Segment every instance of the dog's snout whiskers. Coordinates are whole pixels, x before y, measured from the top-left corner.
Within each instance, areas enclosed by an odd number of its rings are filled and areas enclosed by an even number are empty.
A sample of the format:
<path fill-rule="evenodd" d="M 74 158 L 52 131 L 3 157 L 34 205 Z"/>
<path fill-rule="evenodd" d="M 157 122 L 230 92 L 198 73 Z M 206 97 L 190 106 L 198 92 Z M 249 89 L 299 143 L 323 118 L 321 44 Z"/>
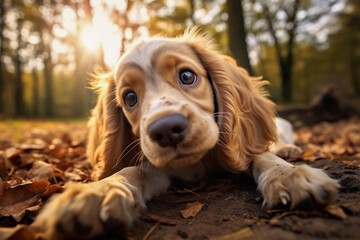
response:
<path fill-rule="evenodd" d="M 138 140 L 135 140 L 128 145 L 126 147 L 122 152 L 119 157 L 115 165 L 112 167 L 113 169 L 118 166 L 119 163 L 123 160 L 125 156 L 129 154 L 133 149 L 140 145 L 140 139 L 136 139 Z"/>

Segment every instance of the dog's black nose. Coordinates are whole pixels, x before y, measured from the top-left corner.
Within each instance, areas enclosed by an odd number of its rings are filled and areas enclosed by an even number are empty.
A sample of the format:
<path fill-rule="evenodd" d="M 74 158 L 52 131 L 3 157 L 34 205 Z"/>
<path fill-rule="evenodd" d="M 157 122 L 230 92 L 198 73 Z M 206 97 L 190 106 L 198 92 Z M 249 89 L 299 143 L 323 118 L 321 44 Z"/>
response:
<path fill-rule="evenodd" d="M 179 114 L 173 114 L 166 117 L 160 119 L 150 124 L 147 130 L 149 135 L 152 140 L 157 142 L 160 146 L 165 147 L 175 147 L 181 142 L 182 142 L 185 136 L 188 124 L 188 120 L 183 115 Z"/>

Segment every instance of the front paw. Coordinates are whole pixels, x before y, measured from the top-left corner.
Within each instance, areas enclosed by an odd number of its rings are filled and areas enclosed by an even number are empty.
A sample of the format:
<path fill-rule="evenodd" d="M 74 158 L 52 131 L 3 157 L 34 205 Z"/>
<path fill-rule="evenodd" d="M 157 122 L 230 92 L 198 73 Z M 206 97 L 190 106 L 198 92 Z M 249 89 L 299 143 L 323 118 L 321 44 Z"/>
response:
<path fill-rule="evenodd" d="M 129 228 L 140 211 L 140 208 L 145 206 L 137 189 L 126 183 L 122 182 L 116 182 L 105 180 L 88 184 L 78 184 L 70 186 L 65 192 L 54 197 L 45 207 L 39 215 L 33 225 L 34 227 L 44 231 L 48 239 L 90 239 L 116 227 L 120 227 Z"/>
<path fill-rule="evenodd" d="M 293 165 L 285 166 L 280 165 L 268 170 L 264 172 L 260 178 L 258 187 L 264 198 L 263 206 L 268 209 L 280 207 L 284 207 L 292 209 L 297 208 L 310 209 L 320 205 L 325 205 L 334 201 L 337 195 L 338 189 L 340 186 L 336 180 L 332 179 L 320 169 L 316 169 L 306 165 L 292 166 Z"/>
<path fill-rule="evenodd" d="M 274 151 L 275 155 L 283 159 L 290 159 L 299 157 L 303 152 L 303 150 L 299 147 L 295 145 L 291 144 L 285 144 L 280 146 Z"/>

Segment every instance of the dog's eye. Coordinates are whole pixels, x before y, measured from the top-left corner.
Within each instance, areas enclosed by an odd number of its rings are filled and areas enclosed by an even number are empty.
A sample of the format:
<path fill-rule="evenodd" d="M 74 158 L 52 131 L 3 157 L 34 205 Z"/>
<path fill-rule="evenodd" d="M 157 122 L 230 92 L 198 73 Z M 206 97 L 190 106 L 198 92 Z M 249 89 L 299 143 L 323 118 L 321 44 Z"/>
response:
<path fill-rule="evenodd" d="M 190 85 L 196 83 L 197 79 L 197 75 L 191 71 L 189 70 L 183 70 L 179 72 L 179 79 L 181 83 L 182 84 L 186 85 Z"/>
<path fill-rule="evenodd" d="M 131 108 L 132 107 L 136 105 L 137 101 L 137 97 L 136 93 L 135 93 L 131 91 L 127 93 L 126 93 L 124 97 L 124 101 L 127 107 Z"/>

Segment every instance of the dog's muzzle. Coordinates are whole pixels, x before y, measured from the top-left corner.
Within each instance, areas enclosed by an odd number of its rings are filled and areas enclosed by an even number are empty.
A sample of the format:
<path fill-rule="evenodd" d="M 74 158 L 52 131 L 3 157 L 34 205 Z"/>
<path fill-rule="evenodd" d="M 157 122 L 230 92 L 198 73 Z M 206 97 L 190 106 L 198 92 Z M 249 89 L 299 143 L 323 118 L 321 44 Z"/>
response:
<path fill-rule="evenodd" d="M 162 147 L 171 147 L 176 148 L 176 146 L 184 140 L 186 133 L 188 125 L 188 121 L 186 117 L 180 114 L 173 114 L 155 121 L 148 126 L 147 132 L 151 139 Z"/>

